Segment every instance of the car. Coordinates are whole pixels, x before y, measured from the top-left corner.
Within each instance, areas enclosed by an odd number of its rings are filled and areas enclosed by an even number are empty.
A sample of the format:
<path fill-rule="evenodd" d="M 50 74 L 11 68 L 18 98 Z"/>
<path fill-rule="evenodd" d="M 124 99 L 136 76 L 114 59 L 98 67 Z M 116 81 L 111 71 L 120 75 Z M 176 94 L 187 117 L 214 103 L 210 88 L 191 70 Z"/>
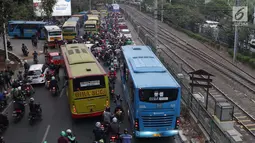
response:
<path fill-rule="evenodd" d="M 125 24 L 120 24 L 118 25 L 119 29 L 119 30 L 126 29 L 128 29 L 128 26 Z"/>
<path fill-rule="evenodd" d="M 44 56 L 47 58 L 45 58 L 45 62 L 46 64 L 61 65 L 64 63 L 63 59 L 59 52 L 50 52 L 46 54 L 48 55 Z"/>
<path fill-rule="evenodd" d="M 118 20 L 118 24 L 121 25 L 126 25 L 125 19 L 123 18 L 119 18 Z"/>
<path fill-rule="evenodd" d="M 28 71 L 28 80 L 32 81 L 31 82 L 31 84 L 44 84 L 45 82 L 45 75 L 48 70 L 48 67 L 46 65 L 42 64 L 33 64 L 35 65 L 31 65 Z"/>
<path fill-rule="evenodd" d="M 122 29 L 121 28 L 120 33 L 121 38 L 123 35 L 127 38 L 132 38 L 131 31 L 128 29 Z"/>

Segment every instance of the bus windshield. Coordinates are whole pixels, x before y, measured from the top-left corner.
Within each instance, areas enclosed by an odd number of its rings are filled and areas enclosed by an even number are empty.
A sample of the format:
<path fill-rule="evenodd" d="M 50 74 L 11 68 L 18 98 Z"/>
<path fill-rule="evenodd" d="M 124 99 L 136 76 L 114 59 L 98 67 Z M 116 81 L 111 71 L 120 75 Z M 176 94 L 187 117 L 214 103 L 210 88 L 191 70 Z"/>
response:
<path fill-rule="evenodd" d="M 96 25 L 92 24 L 87 24 L 86 23 L 85 28 L 96 28 Z"/>
<path fill-rule="evenodd" d="M 101 88 L 105 88 L 105 82 L 103 74 L 102 76 L 92 76 L 84 77 L 73 79 L 73 88 L 74 92 L 77 91 L 82 90 L 80 91 L 85 90 L 89 90 Z"/>
<path fill-rule="evenodd" d="M 61 31 L 56 31 L 52 32 L 49 32 L 49 36 L 57 36 L 61 35 Z"/>
<path fill-rule="evenodd" d="M 68 32 L 74 32 L 75 30 L 75 28 L 73 27 L 63 27 L 63 31 Z"/>
<path fill-rule="evenodd" d="M 176 88 L 172 89 L 141 89 L 139 93 L 139 95 L 140 101 L 144 102 L 159 103 L 173 101 L 177 100 L 178 94 L 178 89 Z"/>

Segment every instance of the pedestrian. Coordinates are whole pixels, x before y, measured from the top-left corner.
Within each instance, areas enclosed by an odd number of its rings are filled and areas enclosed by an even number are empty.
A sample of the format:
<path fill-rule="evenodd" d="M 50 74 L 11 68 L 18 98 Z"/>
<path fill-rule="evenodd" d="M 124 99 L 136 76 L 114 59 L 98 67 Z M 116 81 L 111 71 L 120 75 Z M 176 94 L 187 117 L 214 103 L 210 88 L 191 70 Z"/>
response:
<path fill-rule="evenodd" d="M 47 42 L 45 42 L 43 48 L 43 52 L 46 53 L 48 52 L 48 46 Z"/>
<path fill-rule="evenodd" d="M 11 87 L 11 76 L 9 72 L 8 73 L 7 68 L 6 70 L 5 68 L 4 75 L 5 84 L 7 88 Z"/>

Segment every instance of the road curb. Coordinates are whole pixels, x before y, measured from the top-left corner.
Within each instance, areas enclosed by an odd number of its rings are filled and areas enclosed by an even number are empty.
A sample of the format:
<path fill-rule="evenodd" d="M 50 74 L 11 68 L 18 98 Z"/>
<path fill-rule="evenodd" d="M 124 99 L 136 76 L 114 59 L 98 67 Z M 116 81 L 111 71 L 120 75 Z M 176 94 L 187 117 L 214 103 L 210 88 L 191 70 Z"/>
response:
<path fill-rule="evenodd" d="M 10 51 L 8 51 L 8 57 L 11 59 L 15 59 L 13 60 L 17 61 L 21 68 L 23 65 L 23 61 L 19 56 L 14 53 Z M 0 50 L 0 55 L 5 55 L 5 50 L 1 49 Z M 14 61 L 10 61 L 10 63 L 12 62 Z"/>

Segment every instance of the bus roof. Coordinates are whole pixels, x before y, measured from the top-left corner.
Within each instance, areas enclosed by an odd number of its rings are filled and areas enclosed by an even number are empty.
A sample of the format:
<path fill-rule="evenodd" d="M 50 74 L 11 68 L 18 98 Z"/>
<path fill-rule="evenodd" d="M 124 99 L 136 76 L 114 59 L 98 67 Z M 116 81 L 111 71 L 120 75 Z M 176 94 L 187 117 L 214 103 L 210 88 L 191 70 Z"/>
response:
<path fill-rule="evenodd" d="M 88 20 L 90 21 L 87 21 L 83 24 L 97 24 L 97 21 L 93 20 Z"/>
<path fill-rule="evenodd" d="M 48 25 L 43 27 L 48 31 L 61 31 L 60 27 L 59 27 L 56 25 Z"/>
<path fill-rule="evenodd" d="M 157 88 L 155 87 L 161 88 L 165 88 L 180 87 L 176 80 L 174 78 L 168 71 L 152 51 L 150 47 L 146 46 L 137 46 L 132 45 L 128 46 L 122 46 L 122 50 L 130 71 L 129 71 L 134 82 L 134 85 L 138 88 Z"/>
<path fill-rule="evenodd" d="M 66 21 L 62 27 L 75 26 L 76 26 L 77 22 L 75 21 Z"/>
<path fill-rule="evenodd" d="M 45 24 L 43 25 L 47 24 L 47 22 L 39 21 L 9 21 L 10 24 Z"/>
<path fill-rule="evenodd" d="M 72 17 L 67 20 L 68 21 L 79 21 L 79 17 Z"/>
<path fill-rule="evenodd" d="M 85 76 L 96 75 L 102 75 L 106 74 L 106 73 L 99 63 L 97 61 L 93 55 L 85 44 L 68 44 L 61 46 L 62 54 L 63 55 L 67 70 L 69 78 L 81 77 Z"/>

